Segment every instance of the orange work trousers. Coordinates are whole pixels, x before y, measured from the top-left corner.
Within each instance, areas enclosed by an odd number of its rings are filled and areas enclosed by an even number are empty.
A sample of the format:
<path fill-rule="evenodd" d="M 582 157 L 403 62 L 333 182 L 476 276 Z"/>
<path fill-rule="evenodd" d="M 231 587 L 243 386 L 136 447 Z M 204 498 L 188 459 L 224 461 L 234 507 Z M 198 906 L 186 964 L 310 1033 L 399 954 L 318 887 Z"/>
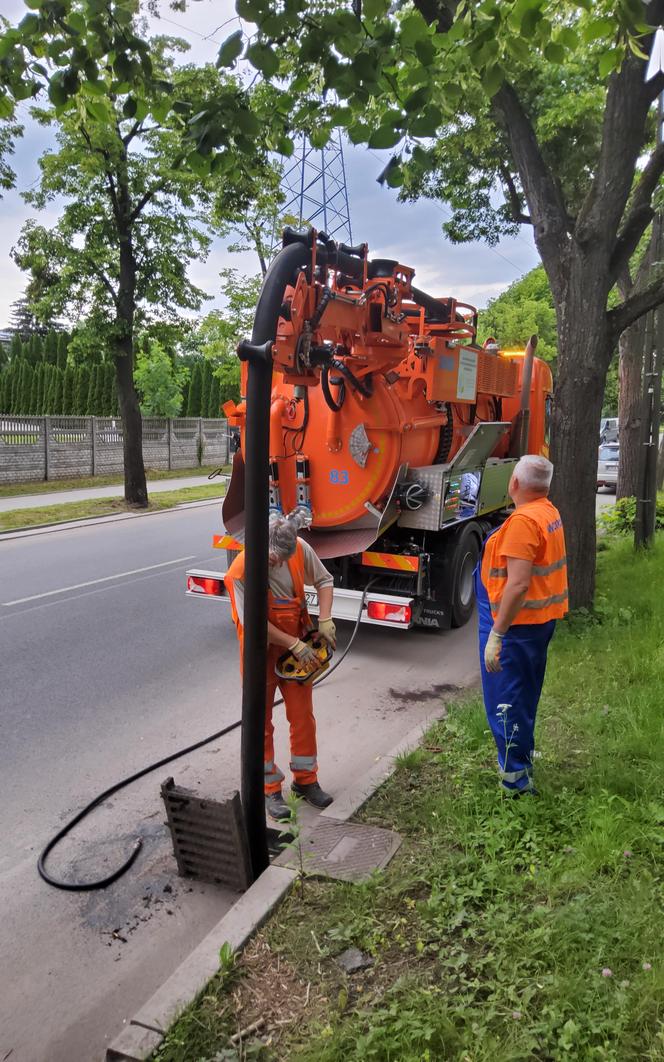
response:
<path fill-rule="evenodd" d="M 277 687 L 284 698 L 285 709 L 290 731 L 290 769 L 296 782 L 303 785 L 317 782 L 317 760 L 316 725 L 313 711 L 312 686 L 280 678 L 275 674 L 275 664 L 285 651 L 282 647 L 270 645 L 268 649 L 264 741 L 264 790 L 266 795 L 280 791 L 284 776 L 275 761 L 274 748 L 273 708 Z M 306 625 L 301 604 L 297 598 L 287 599 L 275 598 L 270 591 L 268 598 L 268 620 L 281 630 L 299 639 L 305 632 Z M 240 641 L 241 661 L 243 650 L 243 637 Z"/>

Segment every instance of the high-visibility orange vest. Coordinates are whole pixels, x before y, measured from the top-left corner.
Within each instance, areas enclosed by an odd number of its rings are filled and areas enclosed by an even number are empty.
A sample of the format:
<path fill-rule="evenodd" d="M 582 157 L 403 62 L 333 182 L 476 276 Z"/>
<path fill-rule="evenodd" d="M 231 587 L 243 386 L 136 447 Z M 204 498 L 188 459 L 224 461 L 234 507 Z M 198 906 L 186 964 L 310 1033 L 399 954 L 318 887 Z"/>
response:
<path fill-rule="evenodd" d="M 293 600 L 297 600 L 300 604 L 302 613 L 302 621 L 308 623 L 308 616 L 306 608 L 304 560 L 304 553 L 300 542 L 298 540 L 295 552 L 288 560 L 288 566 L 293 584 Z M 237 611 L 233 584 L 236 579 L 244 582 L 246 553 L 244 549 L 234 560 L 224 578 L 224 582 L 229 594 L 232 617 L 237 629 L 239 638 L 243 641 L 243 627 Z M 268 622 L 281 629 L 279 610 L 279 602 L 268 588 Z"/>
<path fill-rule="evenodd" d="M 561 618 L 568 613 L 567 561 L 564 532 L 559 512 L 546 497 L 521 505 L 486 542 L 481 569 L 482 581 L 487 591 L 492 614 L 496 618 L 507 581 L 507 557 L 503 550 L 503 545 L 510 522 L 517 513 L 522 517 L 526 517 L 535 525 L 539 541 L 539 547 L 533 562 L 531 579 L 524 603 L 513 624 L 538 624 Z"/>

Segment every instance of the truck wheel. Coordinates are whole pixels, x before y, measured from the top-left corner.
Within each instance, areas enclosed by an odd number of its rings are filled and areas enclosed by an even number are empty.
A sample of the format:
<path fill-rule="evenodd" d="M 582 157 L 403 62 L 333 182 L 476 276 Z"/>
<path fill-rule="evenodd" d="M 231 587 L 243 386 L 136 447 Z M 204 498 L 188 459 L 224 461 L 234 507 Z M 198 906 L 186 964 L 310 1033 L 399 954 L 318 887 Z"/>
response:
<path fill-rule="evenodd" d="M 470 523 L 459 534 L 451 560 L 450 578 L 451 620 L 453 627 L 461 627 L 467 623 L 473 612 L 475 601 L 473 574 L 480 554 L 481 540 L 478 526 Z"/>

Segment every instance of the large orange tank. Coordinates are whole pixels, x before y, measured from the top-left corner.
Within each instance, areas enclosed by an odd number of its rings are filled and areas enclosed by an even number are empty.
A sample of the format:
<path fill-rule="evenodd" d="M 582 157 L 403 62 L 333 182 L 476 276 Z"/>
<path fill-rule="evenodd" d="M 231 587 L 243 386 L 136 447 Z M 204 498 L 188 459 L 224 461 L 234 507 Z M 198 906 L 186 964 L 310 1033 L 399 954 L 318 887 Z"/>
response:
<path fill-rule="evenodd" d="M 305 456 L 313 473 L 310 478 L 310 493 L 314 527 L 322 529 L 351 525 L 367 516 L 367 505 L 379 507 L 391 492 L 401 465 L 419 466 L 434 463 L 442 419 L 427 400 L 421 387 L 410 397 L 402 379 L 390 385 L 382 375 L 374 377 L 371 398 L 347 388 L 339 412 L 328 409 L 321 387 L 307 387 L 303 398 L 295 399 L 296 388 L 275 372 L 272 396 L 270 443 L 270 460 L 277 463 L 282 506 L 286 512 L 297 504 L 297 456 Z M 338 399 L 341 386 L 332 384 L 332 394 Z"/>

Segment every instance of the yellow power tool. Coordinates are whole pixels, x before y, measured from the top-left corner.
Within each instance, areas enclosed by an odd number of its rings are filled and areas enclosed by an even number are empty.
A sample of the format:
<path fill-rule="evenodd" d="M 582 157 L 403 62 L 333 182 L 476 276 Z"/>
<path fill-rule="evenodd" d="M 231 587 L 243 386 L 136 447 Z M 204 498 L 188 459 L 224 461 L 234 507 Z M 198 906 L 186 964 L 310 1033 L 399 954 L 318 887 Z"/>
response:
<path fill-rule="evenodd" d="M 317 667 L 309 668 L 298 660 L 292 652 L 286 652 L 278 659 L 275 665 L 275 672 L 280 678 L 305 684 L 310 684 L 327 670 L 332 656 L 332 651 L 327 641 L 319 635 L 318 631 L 314 630 L 303 636 L 302 641 L 313 649 L 317 659 Z"/>

